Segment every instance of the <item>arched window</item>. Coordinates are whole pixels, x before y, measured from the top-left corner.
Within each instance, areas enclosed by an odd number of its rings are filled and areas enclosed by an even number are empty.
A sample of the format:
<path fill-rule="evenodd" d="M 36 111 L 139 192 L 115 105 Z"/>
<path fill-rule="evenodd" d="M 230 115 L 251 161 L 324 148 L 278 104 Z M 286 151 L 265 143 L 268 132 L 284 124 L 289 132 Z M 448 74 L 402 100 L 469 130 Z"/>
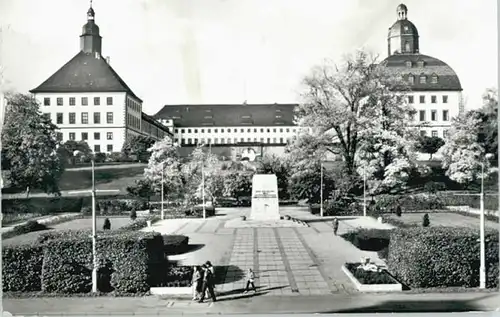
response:
<path fill-rule="evenodd" d="M 405 41 L 405 52 L 409 52 L 411 51 L 410 47 L 410 43 L 407 41 Z"/>
<path fill-rule="evenodd" d="M 431 83 L 433 84 L 437 84 L 438 82 L 438 76 L 435 74 L 433 74 L 431 78 Z"/>
<path fill-rule="evenodd" d="M 408 81 L 410 84 L 414 84 L 415 79 L 413 75 L 411 74 L 409 74 L 408 77 Z"/>

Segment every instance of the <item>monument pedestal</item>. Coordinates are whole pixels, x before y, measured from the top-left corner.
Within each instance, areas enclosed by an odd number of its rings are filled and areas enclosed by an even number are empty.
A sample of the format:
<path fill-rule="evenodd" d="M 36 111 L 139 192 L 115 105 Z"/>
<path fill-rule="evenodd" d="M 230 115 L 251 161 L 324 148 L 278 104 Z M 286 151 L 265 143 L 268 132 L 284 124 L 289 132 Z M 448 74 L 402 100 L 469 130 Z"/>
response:
<path fill-rule="evenodd" d="M 253 176 L 252 187 L 252 191 L 251 212 L 249 220 L 258 221 L 279 221 L 280 219 L 278 194 L 277 177 L 273 174 L 257 174 Z"/>

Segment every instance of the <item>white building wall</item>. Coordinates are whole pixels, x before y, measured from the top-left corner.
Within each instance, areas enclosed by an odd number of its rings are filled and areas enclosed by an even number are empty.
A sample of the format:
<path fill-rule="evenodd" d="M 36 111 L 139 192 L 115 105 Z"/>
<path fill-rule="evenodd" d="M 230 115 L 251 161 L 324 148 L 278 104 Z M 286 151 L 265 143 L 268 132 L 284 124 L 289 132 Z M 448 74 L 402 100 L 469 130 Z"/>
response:
<path fill-rule="evenodd" d="M 414 119 L 415 124 L 420 124 L 427 123 L 426 127 L 420 129 L 420 131 L 425 131 L 426 136 L 437 136 L 444 139 L 447 130 L 451 129 L 452 119 L 460 114 L 462 96 L 461 92 L 453 91 L 433 91 L 431 92 L 419 91 L 407 93 L 408 96 L 413 96 L 413 102 L 411 105 L 415 108 L 416 112 Z M 420 97 L 424 96 L 424 102 L 421 103 Z M 421 120 L 421 111 L 424 115 L 424 120 Z M 436 113 L 434 119 L 433 117 L 432 112 Z M 433 103 L 433 97 L 435 97 L 435 103 Z M 447 117 L 443 112 L 445 111 L 447 112 Z M 445 103 L 443 98 L 447 99 Z"/>
<path fill-rule="evenodd" d="M 62 136 L 62 141 L 65 142 L 74 136 L 76 141 L 82 140 L 82 133 L 87 133 L 88 137 L 86 141 L 92 150 L 103 152 L 116 152 L 120 151 L 125 140 L 125 103 L 126 93 L 113 92 L 101 93 L 89 93 L 36 93 L 35 97 L 40 104 L 40 111 L 44 114 L 50 115 L 52 122 L 57 125 Z M 99 113 L 100 119 L 100 123 L 94 123 L 94 113 Z M 94 97 L 99 97 L 99 105 L 94 104 Z M 74 123 L 70 123 L 70 113 L 74 115 Z M 59 114 L 62 114 L 62 123 L 57 122 Z M 108 98 L 112 98 L 112 104 L 108 105 L 107 102 Z M 112 118 L 112 122 L 108 122 L 108 112 Z M 112 151 L 108 151 L 108 145 L 112 146 Z M 87 105 L 83 104 L 86 102 L 81 98 L 87 98 Z M 45 99 L 48 98 L 50 103 L 48 106 Z M 98 133 L 99 139 L 97 139 L 95 133 Z M 108 139 L 108 132 L 110 136 L 113 139 Z M 74 105 L 72 101 L 70 98 L 74 98 Z M 62 98 L 62 105 L 60 98 Z M 85 115 L 87 119 L 85 122 Z"/>

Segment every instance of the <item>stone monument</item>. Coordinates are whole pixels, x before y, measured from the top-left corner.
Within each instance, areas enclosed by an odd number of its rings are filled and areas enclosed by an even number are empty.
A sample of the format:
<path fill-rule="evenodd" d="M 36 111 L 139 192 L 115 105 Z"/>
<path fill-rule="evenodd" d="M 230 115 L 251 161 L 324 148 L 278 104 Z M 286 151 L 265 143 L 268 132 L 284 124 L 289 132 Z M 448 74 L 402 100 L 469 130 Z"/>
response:
<path fill-rule="evenodd" d="M 265 221 L 279 221 L 280 219 L 278 194 L 277 177 L 273 174 L 257 174 L 253 176 L 252 185 L 251 213 L 249 218 L 250 220 Z"/>

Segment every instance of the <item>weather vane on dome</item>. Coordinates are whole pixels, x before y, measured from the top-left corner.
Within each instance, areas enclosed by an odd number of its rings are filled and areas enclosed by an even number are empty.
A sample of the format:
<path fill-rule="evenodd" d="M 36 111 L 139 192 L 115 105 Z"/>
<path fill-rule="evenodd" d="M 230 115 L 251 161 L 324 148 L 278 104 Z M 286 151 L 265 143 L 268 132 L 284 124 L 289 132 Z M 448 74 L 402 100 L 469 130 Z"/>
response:
<path fill-rule="evenodd" d="M 93 0 L 90 0 L 90 6 L 92 9 L 92 4 Z"/>

